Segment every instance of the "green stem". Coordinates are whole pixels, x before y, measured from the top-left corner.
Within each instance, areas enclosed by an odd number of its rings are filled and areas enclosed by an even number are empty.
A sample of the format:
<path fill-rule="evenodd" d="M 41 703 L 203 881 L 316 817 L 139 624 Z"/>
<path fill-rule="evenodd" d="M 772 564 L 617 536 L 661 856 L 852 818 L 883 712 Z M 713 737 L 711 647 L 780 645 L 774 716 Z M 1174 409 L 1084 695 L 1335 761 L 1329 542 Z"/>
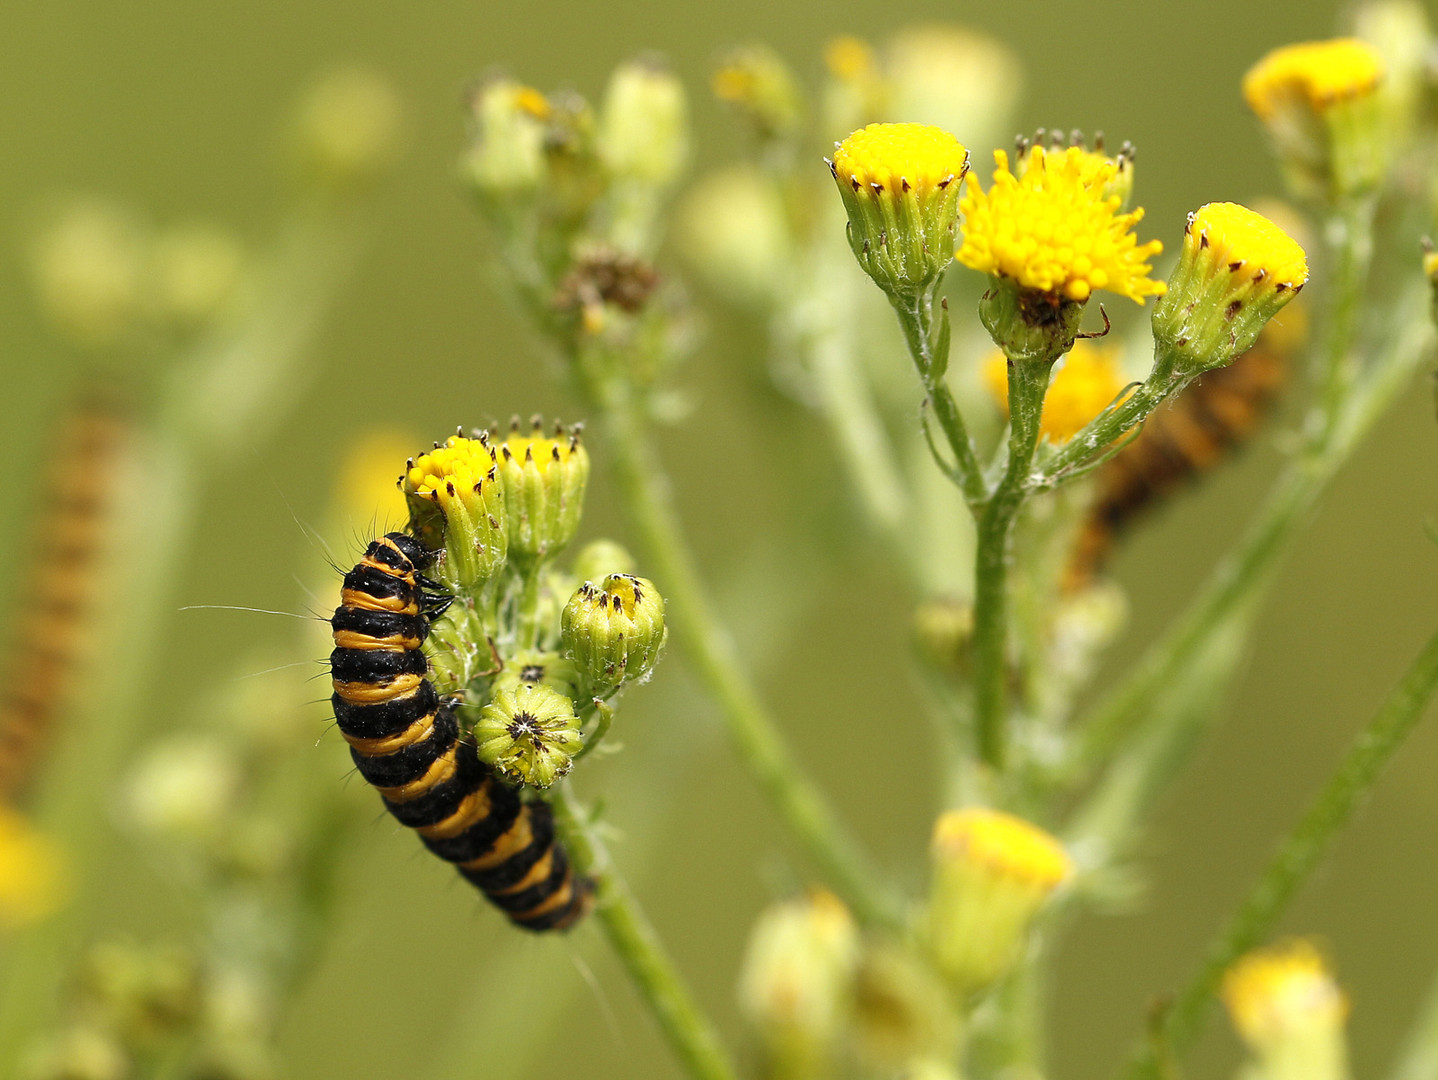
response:
<path fill-rule="evenodd" d="M 1400 1059 L 1391 1076 L 1391 1080 L 1438 1080 L 1438 979 L 1435 979 L 1405 1043 Z"/>
<path fill-rule="evenodd" d="M 1325 223 L 1328 246 L 1334 260 L 1332 296 L 1326 344 L 1317 373 L 1322 421 L 1327 428 L 1336 423 L 1358 375 L 1358 370 L 1351 348 L 1355 334 L 1372 256 L 1372 224 L 1375 207 L 1374 198 L 1365 197 L 1347 202 L 1332 213 Z"/>
<path fill-rule="evenodd" d="M 1008 670 L 1007 655 L 1007 572 L 1011 557 L 1011 536 L 1014 522 L 1025 498 L 1039 434 L 1042 410 L 1051 364 L 1033 361 L 1008 364 L 1010 423 L 1007 467 L 994 492 L 978 515 L 975 573 L 973 651 L 976 737 L 979 754 L 992 768 L 1002 769 L 1005 757 Z"/>
<path fill-rule="evenodd" d="M 533 650 L 537 648 L 541 629 L 539 616 L 541 575 L 539 565 L 535 564 L 521 571 L 521 592 L 519 598 L 518 623 L 517 632 L 519 647 L 525 650 Z"/>
<path fill-rule="evenodd" d="M 973 443 L 960 410 L 945 380 L 948 358 L 949 327 L 946 301 L 942 303 L 940 317 L 935 321 L 933 306 L 933 292 L 910 298 L 889 296 L 905 336 L 905 340 L 937 419 L 955 459 L 953 468 L 959 488 L 971 506 L 976 506 L 989 496 Z M 948 474 L 949 466 L 940 460 L 939 466 Z"/>
<path fill-rule="evenodd" d="M 591 707 L 597 713 L 597 721 L 582 747 L 572 758 L 576 763 L 600 745 L 610 729 L 615 713 L 615 709 L 605 702 L 595 698 Z M 586 719 L 584 709 L 580 714 L 581 721 Z"/>
<path fill-rule="evenodd" d="M 892 924 L 899 922 L 898 905 L 885 889 L 824 797 L 795 760 L 744 671 L 732 641 L 716 619 L 676 515 L 657 453 L 650 446 L 645 418 L 631 391 L 618 380 L 590 380 L 587 385 L 594 403 L 603 413 L 616 482 L 631 521 L 655 566 L 654 576 L 666 593 L 669 618 L 676 630 L 675 641 L 685 650 L 699 677 L 721 708 L 734 749 L 799 842 L 862 919 Z"/>
<path fill-rule="evenodd" d="M 596 914 L 608 939 L 656 1019 L 677 1056 L 697 1080 L 738 1080 L 736 1071 L 710 1020 L 702 1013 L 644 913 L 621 876 L 583 808 L 576 801 L 565 783 L 551 792 L 551 803 L 570 855 L 578 872 L 594 880 L 596 888 Z"/>
<path fill-rule="evenodd" d="M 1270 865 L 1209 950 L 1197 974 L 1181 992 L 1162 1022 L 1162 1045 L 1175 1055 L 1182 1054 L 1196 1038 L 1222 976 L 1235 960 L 1267 938 L 1297 891 L 1318 865 L 1341 830 L 1348 824 L 1364 795 L 1374 786 L 1383 768 L 1415 727 L 1438 686 L 1438 636 L 1436 632 L 1372 721 L 1364 728 L 1334 775 L 1280 847 Z M 1129 1074 L 1136 1078 L 1153 1078 L 1159 1075 L 1155 1053 L 1146 1047 L 1131 1064 Z"/>

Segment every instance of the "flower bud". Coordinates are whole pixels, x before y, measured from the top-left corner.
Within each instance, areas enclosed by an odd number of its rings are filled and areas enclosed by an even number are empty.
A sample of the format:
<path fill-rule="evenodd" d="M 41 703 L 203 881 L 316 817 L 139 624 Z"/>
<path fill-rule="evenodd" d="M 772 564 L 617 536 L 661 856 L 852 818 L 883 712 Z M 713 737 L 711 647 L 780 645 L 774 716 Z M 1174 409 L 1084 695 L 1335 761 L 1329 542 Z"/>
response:
<path fill-rule="evenodd" d="M 443 579 L 462 589 L 472 589 L 491 579 L 505 563 L 508 539 L 505 488 L 499 478 L 496 455 L 483 432 L 476 439 L 453 435 L 442 445 L 436 444 L 433 450 L 409 460 L 401 485 L 408 503 L 412 532 L 427 549 L 445 551 L 444 563 L 438 572 Z"/>
<path fill-rule="evenodd" d="M 1305 251 L 1275 224 L 1253 211 L 1234 203 L 1210 203 L 1189 215 L 1180 256 L 1164 297 L 1155 307 L 1152 319 L 1154 336 L 1163 349 L 1173 354 L 1178 370 L 1194 374 L 1228 364 L 1252 346 L 1263 326 L 1300 291 L 1308 279 Z"/>
<path fill-rule="evenodd" d="M 1023 946 L 1032 921 L 1051 894 L 1071 875 L 1072 862 L 1061 844 L 1049 834 L 1022 819 L 990 809 L 975 807 L 943 813 L 935 827 L 932 849 L 934 875 L 926 917 L 926 940 L 935 965 L 961 995 L 969 995 L 985 989 L 1006 972 Z"/>
<path fill-rule="evenodd" d="M 561 615 L 561 635 L 565 650 L 575 662 L 591 696 L 608 697 L 625 681 L 642 679 L 651 672 L 665 641 L 664 599 L 649 580 L 628 574 L 609 574 L 598 587 L 588 580 L 576 591 Z"/>
<path fill-rule="evenodd" d="M 637 563 L 629 551 L 613 540 L 601 538 L 590 542 L 580 549 L 573 561 L 572 575 L 580 581 L 601 581 L 610 574 L 631 574 L 637 569 Z"/>
<path fill-rule="evenodd" d="M 1222 996 L 1237 1031 L 1257 1060 L 1256 1077 L 1262 1080 L 1348 1080 L 1345 1028 L 1349 1003 L 1316 948 L 1307 941 L 1296 941 L 1249 953 L 1230 968 L 1223 981 Z"/>
<path fill-rule="evenodd" d="M 550 114 L 550 103 L 539 91 L 504 77 L 493 77 L 480 84 L 470 100 L 474 129 L 464 167 L 467 178 L 481 194 L 501 199 L 533 191 L 545 180 L 546 168 L 544 148 L 547 120 Z"/>
<path fill-rule="evenodd" d="M 579 672 L 573 661 L 558 653 L 533 650 L 521 650 L 506 659 L 502 671 L 494 677 L 491 687 L 491 694 L 497 694 L 501 691 L 515 691 L 524 684 L 546 686 L 571 699 L 578 698 Z"/>
<path fill-rule="evenodd" d="M 803 120 L 804 102 L 797 80 L 787 64 L 771 49 L 761 44 L 738 48 L 724 58 L 712 79 L 712 89 L 717 98 L 735 107 L 752 125 L 760 138 L 766 140 L 784 140 L 796 134 Z"/>
<path fill-rule="evenodd" d="M 145 238 L 142 231 L 123 211 L 100 201 L 86 201 L 69 207 L 37 236 L 32 264 L 40 306 L 55 328 L 85 347 L 106 348 L 118 344 L 134 332 L 139 319 L 143 291 Z"/>
<path fill-rule="evenodd" d="M 969 656 L 973 633 L 973 604 L 968 600 L 960 597 L 944 596 L 924 600 L 915 609 L 913 621 L 914 640 L 921 657 L 935 671 L 949 676 L 964 677 L 969 669 Z"/>
<path fill-rule="evenodd" d="M 752 931 L 741 969 L 739 988 L 740 1008 L 759 1036 L 772 1067 L 770 1073 L 777 1076 L 806 1076 L 821 1068 L 833 1042 L 844 1029 L 852 978 L 859 951 L 859 932 L 852 917 L 841 901 L 828 892 L 816 891 L 804 898 L 774 905 L 761 914 Z"/>
<path fill-rule="evenodd" d="M 793 275 L 794 243 L 782 194 L 771 178 L 755 166 L 741 165 L 708 172 L 683 198 L 677 214 L 676 239 L 682 256 L 698 278 L 730 304 L 762 311 L 770 310 Z"/>
<path fill-rule="evenodd" d="M 950 1051 L 958 1038 L 959 1020 L 951 1004 L 948 989 L 930 966 L 911 950 L 888 943 L 866 943 L 853 980 L 852 1026 L 858 1052 L 876 1074 L 890 1075 L 911 1063 Z"/>
<path fill-rule="evenodd" d="M 568 432 L 558 424 L 553 438 L 543 436 L 541 419 L 533 418 L 530 435 L 521 435 L 518 418 L 513 421 L 509 437 L 496 449 L 508 518 L 508 554 L 523 569 L 553 557 L 571 540 L 580 522 L 590 463 L 577 426 Z"/>
<path fill-rule="evenodd" d="M 61 853 L 48 838 L 34 829 L 26 819 L 14 811 L 0 805 L 0 932 L 41 920 L 62 905 L 68 889 Z"/>
<path fill-rule="evenodd" d="M 356 68 L 333 72 L 314 87 L 302 104 L 297 119 L 297 131 L 304 162 L 319 182 L 340 188 L 370 182 L 390 164 L 397 152 L 401 114 L 400 102 L 391 84 L 374 72 Z"/>
<path fill-rule="evenodd" d="M 581 748 L 580 723 L 570 698 L 543 683 L 521 683 L 513 689 L 496 689 L 490 703 L 484 707 L 473 731 L 479 757 L 510 782 L 544 789 L 569 772 L 573 757 Z"/>
<path fill-rule="evenodd" d="M 97 1019 L 68 1027 L 61 1033 L 47 1040 L 28 1055 L 22 1074 L 26 1080 L 127 1080 L 135 1075 L 132 1063 L 115 1035 L 104 1027 Z"/>
<path fill-rule="evenodd" d="M 1330 201 L 1364 192 L 1376 186 L 1386 165 L 1388 128 L 1377 91 L 1384 74 L 1383 59 L 1374 47 L 1354 37 L 1289 45 L 1269 52 L 1243 78 L 1243 92 L 1247 103 L 1267 129 L 1292 187 L 1302 198 Z"/>
<path fill-rule="evenodd" d="M 135 825 L 148 833 L 173 842 L 207 843 L 219 839 L 232 828 L 243 779 L 233 749 L 218 737 L 202 734 L 173 737 L 154 748 L 133 770 L 125 794 L 125 810 Z"/>
<path fill-rule="evenodd" d="M 244 252 L 235 237 L 222 230 L 201 224 L 167 230 L 157 238 L 151 259 L 154 276 L 155 302 L 159 315 L 186 329 L 201 326 L 223 315 L 233 305 L 243 283 L 245 264 Z"/>
<path fill-rule="evenodd" d="M 917 124 L 870 124 L 839 143 L 830 166 L 849 217 L 848 240 L 860 265 L 883 290 L 892 296 L 913 297 L 936 283 L 953 258 L 961 181 L 968 168 L 968 151 L 954 136 L 940 128 Z"/>
<path fill-rule="evenodd" d="M 682 83 L 662 60 L 650 57 L 631 61 L 616 68 L 607 87 L 599 131 L 599 151 L 611 177 L 630 180 L 651 188 L 666 188 L 678 178 L 690 153 L 687 106 Z"/>

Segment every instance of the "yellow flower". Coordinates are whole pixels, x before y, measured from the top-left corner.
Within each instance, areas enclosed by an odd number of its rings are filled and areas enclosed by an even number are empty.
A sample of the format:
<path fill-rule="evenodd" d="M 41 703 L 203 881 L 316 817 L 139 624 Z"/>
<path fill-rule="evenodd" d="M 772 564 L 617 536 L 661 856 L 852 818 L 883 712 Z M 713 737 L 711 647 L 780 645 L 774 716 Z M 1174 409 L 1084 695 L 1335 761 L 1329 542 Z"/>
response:
<path fill-rule="evenodd" d="M 935 827 L 932 845 L 934 876 L 927 914 L 925 938 L 935 965 L 962 995 L 987 987 L 1004 973 L 1020 950 L 1032 922 L 1047 899 L 1072 874 L 1072 861 L 1060 842 L 1047 832 L 1015 816 L 979 806 L 943 813 Z"/>
<path fill-rule="evenodd" d="M 1125 384 L 1119 365 L 1119 351 L 1116 347 L 1095 345 L 1079 340 L 1056 368 L 1044 401 L 1039 434 L 1054 443 L 1066 442 L 1117 399 Z M 997 350 L 985 363 L 983 370 L 985 385 L 1001 408 L 1008 413 L 1008 359 Z"/>
<path fill-rule="evenodd" d="M 507 508 L 503 481 L 499 478 L 496 454 L 484 432 L 477 438 L 453 435 L 442 445 L 409 461 L 400 486 L 407 497 L 413 534 L 429 549 L 445 548 L 447 556 L 439 571 L 451 582 L 466 590 L 489 579 L 502 567 L 507 555 Z"/>
<path fill-rule="evenodd" d="M 1035 145 L 1016 177 L 1003 150 L 994 152 L 997 167 L 987 194 L 972 175 L 959 206 L 964 218 L 964 240 L 956 258 L 966 266 L 996 276 L 1012 279 L 1022 288 L 1081 303 L 1101 288 L 1143 303 L 1145 297 L 1163 294 L 1164 284 L 1148 278 L 1151 267 L 1147 261 L 1163 249 L 1158 240 L 1139 245 L 1131 230 L 1144 214 L 1141 209 L 1123 214 L 1119 197 L 1105 192 L 1119 171 L 1113 162 L 1094 163 L 1090 154 L 1075 146 L 1055 154 Z"/>
<path fill-rule="evenodd" d="M 350 444 L 340 466 L 333 497 L 335 508 L 346 527 L 376 523 L 380 532 L 405 521 L 408 513 L 404 497 L 397 489 L 396 478 L 414 440 L 395 429 L 377 428 L 364 432 Z"/>
<path fill-rule="evenodd" d="M 1266 123 L 1297 98 L 1302 99 L 1313 111 L 1322 112 L 1341 102 L 1372 94 L 1383 76 L 1382 58 L 1370 44 L 1355 38 L 1345 38 L 1288 45 L 1271 51 L 1244 75 L 1242 87 L 1244 96 L 1251 109 Z"/>
<path fill-rule="evenodd" d="M 825 47 L 823 55 L 826 68 L 835 78 L 846 81 L 877 78 L 877 67 L 873 49 L 866 41 L 851 35 L 842 35 L 831 40 Z"/>
<path fill-rule="evenodd" d="M 862 268 L 888 293 L 911 297 L 933 286 L 951 261 L 958 213 L 958 183 L 968 170 L 968 152 L 958 139 L 943 129 L 919 123 L 872 124 L 849 135 L 836 149 L 830 167 L 849 217 L 848 240 Z"/>
<path fill-rule="evenodd" d="M 48 838 L 37 832 L 20 814 L 0 806 L 0 931 L 31 923 L 48 915 L 62 903 L 66 889 L 61 854 Z"/>
<path fill-rule="evenodd" d="M 1244 956 L 1226 973 L 1221 992 L 1236 1029 L 1256 1059 L 1256 1068 L 1250 1071 L 1269 1080 L 1349 1080 L 1345 1026 L 1349 1003 L 1318 950 L 1309 942 L 1299 940 L 1257 950 Z"/>

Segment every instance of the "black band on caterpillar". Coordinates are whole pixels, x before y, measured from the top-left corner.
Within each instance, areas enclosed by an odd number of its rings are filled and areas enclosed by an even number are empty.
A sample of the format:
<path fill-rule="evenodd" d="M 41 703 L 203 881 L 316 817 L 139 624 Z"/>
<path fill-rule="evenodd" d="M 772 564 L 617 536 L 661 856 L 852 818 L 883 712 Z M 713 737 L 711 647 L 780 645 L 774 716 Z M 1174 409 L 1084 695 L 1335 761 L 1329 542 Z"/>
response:
<path fill-rule="evenodd" d="M 593 884 L 574 875 L 563 847 L 556 839 L 550 807 L 541 801 L 525 802 L 481 763 L 471 742 L 460 737 L 457 719 L 427 678 L 428 664 L 421 647 L 429 632 L 429 619 L 449 603 L 420 573 L 432 558 L 413 537 L 392 532 L 370 544 L 361 562 L 344 576 L 340 606 L 331 621 L 336 646 L 331 656 L 335 717 L 360 774 L 379 790 L 391 815 L 416 831 L 429 850 L 449 862 L 517 925 L 536 931 L 567 928 L 586 913 Z"/>

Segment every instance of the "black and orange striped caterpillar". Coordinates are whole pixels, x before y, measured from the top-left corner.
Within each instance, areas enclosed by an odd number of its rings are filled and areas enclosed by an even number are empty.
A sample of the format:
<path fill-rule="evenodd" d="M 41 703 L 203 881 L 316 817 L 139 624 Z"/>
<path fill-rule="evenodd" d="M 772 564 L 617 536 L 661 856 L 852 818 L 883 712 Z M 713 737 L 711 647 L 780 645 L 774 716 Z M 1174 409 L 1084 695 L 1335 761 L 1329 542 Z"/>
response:
<path fill-rule="evenodd" d="M 1149 418 L 1137 438 L 1100 468 L 1097 477 L 1097 492 L 1071 553 L 1065 584 L 1070 589 L 1086 584 L 1102 568 L 1121 530 L 1188 480 L 1212 468 L 1255 432 L 1288 379 L 1289 357 L 1287 350 L 1266 343 L 1261 336 L 1257 344 L 1228 366 L 1210 371 Z"/>
<path fill-rule="evenodd" d="M 334 715 L 360 774 L 378 789 L 391 815 L 415 831 L 434 854 L 449 862 L 517 925 L 533 931 L 564 929 L 578 921 L 589 907 L 593 883 L 573 873 L 563 845 L 556 839 L 551 807 L 540 800 L 524 800 L 480 762 L 473 743 L 462 733 L 451 705 L 440 697 L 428 677 L 428 661 L 421 647 L 429 633 L 430 619 L 443 613 L 451 598 L 422 574 L 435 557 L 408 534 L 393 532 L 371 542 L 359 563 L 344 576 L 340 603 L 331 620 L 335 647 L 331 655 Z"/>
<path fill-rule="evenodd" d="M 28 592 L 14 625 L 15 644 L 0 698 L 0 802 L 14 802 L 34 774 L 57 717 L 68 701 L 67 687 L 74 684 L 97 587 L 95 580 L 103 548 L 115 471 L 129 422 L 114 394 L 92 387 L 74 404 L 60 431 L 42 495 L 46 508 L 38 521 L 36 560 L 27 572 Z"/>

